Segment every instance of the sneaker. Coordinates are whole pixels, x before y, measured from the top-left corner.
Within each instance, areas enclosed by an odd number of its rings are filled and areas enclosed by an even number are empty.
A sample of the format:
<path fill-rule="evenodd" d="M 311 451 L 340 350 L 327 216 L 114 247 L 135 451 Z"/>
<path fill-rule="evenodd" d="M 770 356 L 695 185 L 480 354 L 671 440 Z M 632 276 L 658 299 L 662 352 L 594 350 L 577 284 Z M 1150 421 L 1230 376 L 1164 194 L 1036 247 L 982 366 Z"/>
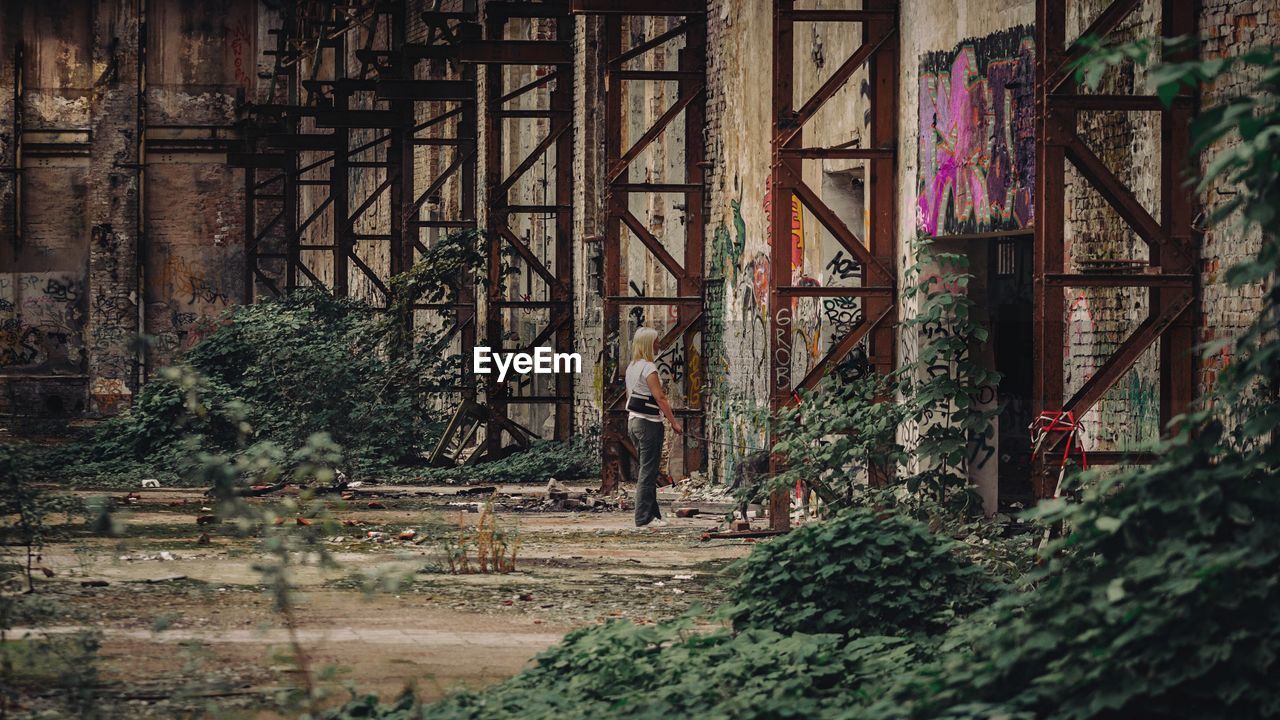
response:
<path fill-rule="evenodd" d="M 646 525 L 646 527 L 660 528 L 668 526 L 668 523 L 660 518 L 656 518 Z"/>

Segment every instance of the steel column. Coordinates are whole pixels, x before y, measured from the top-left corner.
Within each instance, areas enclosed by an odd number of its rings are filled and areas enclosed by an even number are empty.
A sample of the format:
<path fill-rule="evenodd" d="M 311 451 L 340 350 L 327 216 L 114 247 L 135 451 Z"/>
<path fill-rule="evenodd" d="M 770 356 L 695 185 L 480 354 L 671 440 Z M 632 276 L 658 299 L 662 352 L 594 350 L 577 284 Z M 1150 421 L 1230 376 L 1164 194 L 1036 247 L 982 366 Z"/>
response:
<path fill-rule="evenodd" d="M 1066 6 L 1054 0 L 1038 0 L 1036 37 L 1036 183 L 1034 348 L 1036 373 L 1034 389 L 1035 412 L 1066 410 L 1081 418 L 1128 372 L 1151 344 L 1159 340 L 1160 425 L 1188 409 L 1196 394 L 1195 333 L 1199 322 L 1198 237 L 1193 225 L 1195 199 L 1182 174 L 1190 158 L 1189 123 L 1195 107 L 1195 95 L 1181 94 L 1168 109 L 1151 96 L 1081 94 L 1072 79 L 1069 63 L 1087 50 L 1079 41 L 1066 44 Z M 1071 398 L 1064 399 L 1063 353 L 1069 342 L 1065 330 L 1063 287 L 1150 287 L 1149 315 Z M 1064 244 L 1066 167 L 1068 161 L 1149 247 L 1149 266 L 1144 273 L 1109 277 L 1097 283 L 1070 268 L 1073 259 Z M 1078 134 L 1077 113 L 1085 109 L 1121 112 L 1159 111 L 1161 132 L 1160 171 L 1161 220 L 1149 216 L 1129 188 L 1116 178 Z M 1196 3 L 1163 0 L 1162 7 L 1162 36 L 1192 35 L 1196 29 Z M 1036 462 L 1035 493 L 1043 498 L 1053 491 L 1061 437 L 1045 445 Z M 1105 37 L 1139 6 L 1135 0 L 1114 0 L 1090 25 L 1084 34 Z M 1122 458 L 1121 452 L 1106 455 L 1112 462 Z"/>
<path fill-rule="evenodd" d="M 628 339 L 621 337 L 621 315 L 627 304 L 676 308 L 676 323 L 660 342 L 665 347 L 679 342 L 687 364 L 703 357 L 703 275 L 705 216 L 704 160 L 706 38 L 705 1 L 688 1 L 660 6 L 644 2 L 594 3 L 574 0 L 574 12 L 603 16 L 604 111 L 604 170 L 607 183 L 603 239 L 604 329 L 603 493 L 615 490 L 622 478 L 624 457 L 634 452 L 627 438 L 624 377 Z M 683 194 L 685 213 L 682 261 L 677 261 L 631 210 L 632 200 L 663 193 Z M 682 115 L 684 122 L 684 177 L 678 182 L 633 182 L 632 167 L 638 157 Z M 627 293 L 628 279 L 623 267 L 623 237 L 629 232 L 676 281 L 676 298 L 644 297 Z M 625 131 L 625 103 L 630 93 L 643 92 L 646 84 L 674 81 L 678 82 L 677 98 L 650 124 L 631 137 Z M 676 410 L 690 435 L 705 436 L 702 373 L 685 369 L 682 388 L 687 407 Z M 668 43 L 681 40 L 676 71 L 627 69 L 628 63 L 639 62 Z M 683 18 L 674 27 L 632 44 L 627 43 L 628 26 L 654 16 Z M 705 468 L 705 446 L 676 436 L 686 472 Z"/>
<path fill-rule="evenodd" d="M 865 341 L 868 359 L 879 372 L 890 372 L 896 365 L 895 333 L 897 292 L 896 243 L 896 154 L 898 75 L 897 3 L 893 0 L 867 0 L 862 10 L 846 11 L 795 10 L 794 0 L 774 0 L 772 116 L 773 120 L 769 231 L 771 249 L 769 363 L 769 401 L 773 413 L 793 403 L 798 390 L 810 389 L 857 345 Z M 860 264 L 860 283 L 852 287 L 797 287 L 793 282 L 791 224 L 793 199 L 798 199 Z M 792 342 L 796 299 L 803 297 L 861 297 L 863 318 L 845 337 L 836 341 L 825 357 L 803 378 L 792 377 Z M 862 23 L 862 43 L 798 109 L 795 104 L 794 26 L 796 22 Z M 824 158 L 862 159 L 868 163 L 867 186 L 870 207 L 866 246 L 803 180 L 803 161 Z M 869 71 L 870 148 L 804 147 L 804 126 L 864 65 Z M 770 498 L 770 525 L 776 531 L 790 528 L 790 498 L 781 490 Z M 779 471 L 780 457 L 771 456 L 771 472 Z M 883 470 L 875 470 L 872 480 L 880 480 Z M 770 447 L 777 441 L 771 430 Z"/>

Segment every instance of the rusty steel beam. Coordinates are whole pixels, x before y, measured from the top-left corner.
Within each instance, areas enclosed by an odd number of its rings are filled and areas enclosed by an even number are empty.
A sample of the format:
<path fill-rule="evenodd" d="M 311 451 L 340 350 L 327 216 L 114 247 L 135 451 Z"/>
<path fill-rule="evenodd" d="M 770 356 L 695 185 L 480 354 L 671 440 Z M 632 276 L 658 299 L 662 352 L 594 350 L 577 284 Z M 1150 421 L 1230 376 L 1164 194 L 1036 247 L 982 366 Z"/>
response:
<path fill-rule="evenodd" d="M 796 10 L 793 0 L 775 0 L 773 21 L 772 160 L 769 230 L 771 257 L 769 305 L 769 401 L 772 414 L 794 402 L 797 391 L 814 387 L 823 376 L 858 344 L 864 342 L 878 372 L 891 372 L 895 364 L 896 282 L 896 196 L 895 189 L 899 46 L 896 0 L 867 0 L 862 10 Z M 793 287 L 791 207 L 796 199 L 861 263 L 860 288 Z M 793 324 L 796 298 L 801 297 L 862 297 L 863 322 L 850 329 L 803 378 L 792 378 Z M 862 43 L 840 64 L 835 72 L 796 109 L 794 100 L 797 72 L 794 42 L 796 22 L 861 23 Z M 867 161 L 869 203 L 867 243 L 861 242 L 838 215 L 803 180 L 803 161 L 828 158 L 857 159 Z M 870 115 L 869 148 L 803 146 L 804 128 L 821 108 L 845 86 L 854 73 L 865 67 L 868 72 Z M 790 500 L 788 492 L 776 492 L 770 499 L 770 526 L 776 531 L 790 527 Z M 874 468 L 872 482 L 880 482 L 886 470 Z M 781 458 L 771 457 L 771 471 L 779 471 Z M 778 440 L 770 429 L 770 447 Z"/>
<path fill-rule="evenodd" d="M 1152 95 L 1080 94 L 1071 76 L 1071 63 L 1084 55 L 1086 48 L 1079 40 L 1066 44 L 1066 6 L 1055 0 L 1036 0 L 1036 221 L 1034 237 L 1034 408 L 1036 413 L 1069 410 L 1078 418 L 1092 409 L 1158 339 L 1161 428 L 1189 408 L 1196 394 L 1195 333 L 1200 320 L 1197 232 L 1194 227 L 1195 197 L 1183 174 L 1191 157 L 1189 127 L 1196 97 L 1184 92 L 1168 108 Z M 1069 342 L 1065 332 L 1063 291 L 1063 287 L 1149 288 L 1149 314 L 1069 399 L 1064 399 L 1064 350 Z M 1149 248 L 1149 260 L 1144 272 L 1088 273 L 1070 272 L 1071 257 L 1065 242 L 1065 179 L 1068 160 Z M 1158 221 L 1147 212 L 1130 189 L 1098 157 L 1078 134 L 1077 115 L 1080 111 L 1159 112 L 1161 129 L 1160 174 L 1161 209 Z M 1195 33 L 1197 19 L 1195 3 L 1162 0 L 1161 33 L 1168 38 Z M 1045 444 L 1035 460 L 1033 487 L 1038 497 L 1050 495 L 1056 483 L 1055 457 L 1060 457 L 1064 434 Z M 1081 35 L 1103 37 L 1122 22 L 1139 6 L 1137 0 L 1114 0 Z M 1089 452 L 1091 463 L 1105 453 Z M 1119 463 L 1121 454 L 1113 453 L 1108 459 Z"/>
<path fill-rule="evenodd" d="M 623 464 L 629 456 L 622 376 L 625 365 L 626 338 L 621 337 L 624 309 L 628 306 L 675 307 L 676 322 L 657 343 L 660 350 L 679 342 L 688 364 L 698 357 L 698 371 L 685 372 L 683 394 L 688 407 L 679 411 L 688 433 L 700 437 L 705 434 L 701 361 L 704 354 L 702 331 L 705 323 L 703 265 L 705 238 L 704 146 L 706 62 L 705 0 L 661 3 L 598 3 L 574 0 L 575 13 L 600 16 L 604 77 L 604 165 L 607 185 L 603 239 L 604 393 L 602 492 L 613 491 L 627 474 Z M 685 195 L 683 261 L 678 261 L 631 210 L 631 200 L 666 193 Z M 684 122 L 684 176 L 680 181 L 632 182 L 632 163 L 682 115 Z M 624 294 L 628 279 L 624 277 L 622 243 L 628 230 L 643 246 L 647 254 L 676 279 L 676 296 L 635 296 Z M 679 82 L 677 98 L 629 142 L 625 126 L 627 93 L 640 91 L 641 84 L 670 82 Z M 677 51 L 677 69 L 629 69 L 626 64 L 643 59 L 668 43 L 682 37 L 685 45 Z M 683 17 L 675 25 L 629 45 L 634 24 L 654 15 Z M 702 470 L 706 463 L 706 448 L 678 437 L 679 448 L 686 471 Z"/>
<path fill-rule="evenodd" d="M 467 41 L 461 44 L 458 54 L 459 61 L 466 63 L 511 65 L 568 65 L 573 63 L 573 45 L 567 41 L 487 39 L 482 40 Z"/>
<path fill-rule="evenodd" d="M 648 16 L 689 16 L 706 15 L 706 0 L 571 0 L 571 10 L 575 14 L 612 15 L 641 17 Z"/>
<path fill-rule="evenodd" d="M 485 64 L 484 96 L 486 151 L 483 159 L 487 182 L 486 190 L 488 250 L 485 326 L 489 345 L 502 352 L 511 310 L 543 311 L 549 316 L 531 344 L 551 341 L 557 353 L 574 351 L 572 312 L 573 90 L 573 22 L 567 4 L 556 2 L 530 3 L 486 2 L 483 39 L 460 41 L 458 59 L 465 65 Z M 485 401 L 490 413 L 485 442 L 489 457 L 498 457 L 503 448 L 502 432 L 511 426 L 508 407 L 513 404 L 550 405 L 553 416 L 555 437 L 563 441 L 571 435 L 574 388 L 571 374 L 556 374 L 554 394 L 519 395 L 508 381 L 500 382 L 491 373 L 485 381 Z M 536 208 L 516 204 L 510 194 L 521 180 L 531 177 L 534 167 L 549 155 L 554 158 L 555 176 L 550 185 L 553 202 Z M 547 299 L 510 300 L 502 257 L 508 248 L 546 285 Z M 541 255 L 512 229 L 515 217 L 527 214 L 550 216 L 554 226 L 549 258 Z M 506 29 L 510 18 L 539 18 L 554 26 L 555 40 L 507 40 Z M 522 123 L 520 134 L 535 133 L 540 139 L 509 173 L 504 152 L 510 128 L 508 120 L 540 121 Z M 505 86 L 511 67 L 554 65 L 555 69 L 510 91 Z M 532 96 L 541 107 L 508 108 L 506 104 L 515 100 L 529 101 Z M 532 92 L 551 84 L 545 100 Z"/>

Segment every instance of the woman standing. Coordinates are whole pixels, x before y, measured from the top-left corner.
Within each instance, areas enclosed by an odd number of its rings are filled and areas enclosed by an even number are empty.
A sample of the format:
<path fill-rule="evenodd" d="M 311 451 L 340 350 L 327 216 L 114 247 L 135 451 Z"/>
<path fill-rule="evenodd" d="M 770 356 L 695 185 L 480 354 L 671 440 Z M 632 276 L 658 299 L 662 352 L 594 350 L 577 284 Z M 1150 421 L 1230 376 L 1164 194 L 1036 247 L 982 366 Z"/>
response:
<path fill-rule="evenodd" d="M 655 363 L 655 344 L 658 331 L 648 327 L 641 327 L 634 334 L 632 346 L 632 359 L 626 371 L 628 431 L 640 457 L 635 506 L 635 523 L 637 527 L 661 527 L 667 524 L 661 518 L 656 493 L 656 483 L 664 436 L 662 416 L 665 415 L 675 433 L 683 433 L 683 427 L 675 417 L 662 387 Z"/>

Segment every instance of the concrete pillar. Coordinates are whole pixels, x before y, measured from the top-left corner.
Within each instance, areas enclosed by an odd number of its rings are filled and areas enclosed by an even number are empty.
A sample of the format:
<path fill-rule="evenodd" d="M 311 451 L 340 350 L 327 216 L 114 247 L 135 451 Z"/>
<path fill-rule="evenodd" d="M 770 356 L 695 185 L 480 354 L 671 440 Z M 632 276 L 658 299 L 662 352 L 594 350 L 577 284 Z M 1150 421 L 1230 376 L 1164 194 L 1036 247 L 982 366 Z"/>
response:
<path fill-rule="evenodd" d="M 90 414 L 114 415 L 130 405 L 138 384 L 139 369 L 134 343 L 141 329 L 139 317 L 139 286 L 140 144 L 141 0 L 97 0 L 93 4 L 93 87 L 90 112 L 90 143 L 89 216 L 91 230 L 88 284 L 90 295 L 87 331 L 88 341 Z"/>

